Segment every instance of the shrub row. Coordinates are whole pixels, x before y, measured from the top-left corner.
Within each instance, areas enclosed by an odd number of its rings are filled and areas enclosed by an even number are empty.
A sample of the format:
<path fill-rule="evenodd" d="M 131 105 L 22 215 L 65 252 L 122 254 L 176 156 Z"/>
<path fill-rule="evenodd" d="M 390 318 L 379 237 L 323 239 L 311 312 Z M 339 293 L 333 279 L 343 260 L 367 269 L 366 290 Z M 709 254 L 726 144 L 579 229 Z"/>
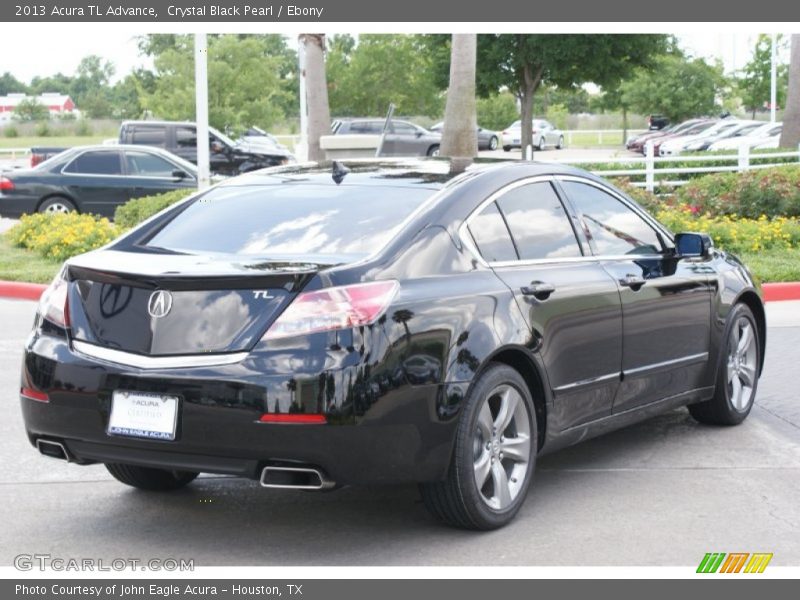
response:
<path fill-rule="evenodd" d="M 128 229 L 137 225 L 156 213 L 194 193 L 194 189 L 180 189 L 161 194 L 144 197 L 132 200 L 118 207 L 115 211 L 114 220 L 116 225 L 123 230 Z"/>
<path fill-rule="evenodd" d="M 22 216 L 19 223 L 10 229 L 6 234 L 11 244 L 30 250 L 46 258 L 62 261 L 73 256 L 98 248 L 112 241 L 119 234 L 119 229 L 105 218 L 87 214 L 68 213 L 62 214 L 37 213 Z"/>

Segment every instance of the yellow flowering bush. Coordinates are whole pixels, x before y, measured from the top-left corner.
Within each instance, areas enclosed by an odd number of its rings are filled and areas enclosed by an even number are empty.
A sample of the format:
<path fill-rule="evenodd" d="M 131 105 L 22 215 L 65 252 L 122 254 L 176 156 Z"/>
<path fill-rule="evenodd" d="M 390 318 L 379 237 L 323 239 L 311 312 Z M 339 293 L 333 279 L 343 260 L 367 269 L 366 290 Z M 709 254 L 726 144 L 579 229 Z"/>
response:
<path fill-rule="evenodd" d="M 31 250 L 46 258 L 61 261 L 71 257 L 100 247 L 108 243 L 118 235 L 118 228 L 106 218 L 87 214 L 73 213 L 62 214 L 39 213 L 22 216 L 19 223 L 12 227 L 6 235 L 12 245 Z"/>
<path fill-rule="evenodd" d="M 781 216 L 772 218 L 762 215 L 757 218 L 750 218 L 734 215 L 710 216 L 696 213 L 695 209 L 687 206 L 672 208 L 666 208 L 656 212 L 656 218 L 674 232 L 702 232 L 710 234 L 715 245 L 732 253 L 755 252 L 762 250 L 800 248 L 800 220 Z"/>

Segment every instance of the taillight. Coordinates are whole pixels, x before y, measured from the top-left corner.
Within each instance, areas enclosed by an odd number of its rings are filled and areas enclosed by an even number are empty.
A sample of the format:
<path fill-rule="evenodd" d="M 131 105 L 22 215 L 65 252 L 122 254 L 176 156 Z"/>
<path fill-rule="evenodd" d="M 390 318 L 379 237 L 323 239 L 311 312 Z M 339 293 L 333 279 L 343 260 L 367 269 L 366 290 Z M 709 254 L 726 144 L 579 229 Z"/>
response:
<path fill-rule="evenodd" d="M 63 328 L 68 328 L 70 325 L 68 299 L 68 283 L 66 280 L 64 270 L 56 277 L 48 288 L 43 293 L 40 300 L 39 311 L 43 318 Z"/>
<path fill-rule="evenodd" d="M 369 283 L 334 287 L 300 294 L 269 328 L 263 339 L 270 340 L 325 331 L 371 325 L 386 311 L 400 286 L 395 280 Z"/>
<path fill-rule="evenodd" d="M 49 398 L 48 394 L 39 391 L 29 387 L 22 387 L 20 390 L 20 396 L 33 400 L 41 402 L 49 402 Z"/>
<path fill-rule="evenodd" d="M 4 176 L 0 176 L 0 191 L 9 191 L 14 189 L 14 185 L 13 181 Z"/>

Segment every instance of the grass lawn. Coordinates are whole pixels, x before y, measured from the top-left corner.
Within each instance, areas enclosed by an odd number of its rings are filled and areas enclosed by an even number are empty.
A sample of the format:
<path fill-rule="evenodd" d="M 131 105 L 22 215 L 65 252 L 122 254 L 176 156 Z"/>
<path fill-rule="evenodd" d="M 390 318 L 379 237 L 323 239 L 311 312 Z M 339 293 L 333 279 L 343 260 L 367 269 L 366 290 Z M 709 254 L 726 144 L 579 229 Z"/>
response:
<path fill-rule="evenodd" d="M 50 259 L 45 259 L 30 251 L 12 246 L 4 236 L 0 236 L 0 280 L 13 281 L 21 281 L 39 283 L 49 283 L 57 273 L 61 263 Z"/>
<path fill-rule="evenodd" d="M 800 248 L 788 250 L 776 250 L 762 251 L 758 253 L 739 253 L 739 257 L 762 283 L 767 282 L 800 281 Z"/>
<path fill-rule="evenodd" d="M 0 149 L 7 148 L 19 148 L 28 149 L 34 147 L 50 147 L 65 148 L 74 146 L 96 144 L 101 143 L 103 140 L 114 136 L 91 135 L 93 136 L 66 136 L 62 137 L 50 136 L 45 137 L 29 136 L 24 136 L 13 138 L 0 137 Z"/>

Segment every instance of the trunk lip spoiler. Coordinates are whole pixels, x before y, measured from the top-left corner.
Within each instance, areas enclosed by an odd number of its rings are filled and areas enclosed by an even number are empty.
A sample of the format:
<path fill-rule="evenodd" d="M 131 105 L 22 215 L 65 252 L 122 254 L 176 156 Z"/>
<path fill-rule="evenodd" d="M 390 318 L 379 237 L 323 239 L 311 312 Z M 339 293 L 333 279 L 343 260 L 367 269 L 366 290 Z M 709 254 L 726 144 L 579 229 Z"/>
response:
<path fill-rule="evenodd" d="M 106 362 L 144 369 L 166 369 L 217 366 L 235 364 L 241 362 L 249 355 L 249 351 L 243 351 L 228 353 L 208 353 L 179 355 L 149 356 L 108 348 L 77 340 L 72 340 L 72 349 L 79 354 Z"/>

